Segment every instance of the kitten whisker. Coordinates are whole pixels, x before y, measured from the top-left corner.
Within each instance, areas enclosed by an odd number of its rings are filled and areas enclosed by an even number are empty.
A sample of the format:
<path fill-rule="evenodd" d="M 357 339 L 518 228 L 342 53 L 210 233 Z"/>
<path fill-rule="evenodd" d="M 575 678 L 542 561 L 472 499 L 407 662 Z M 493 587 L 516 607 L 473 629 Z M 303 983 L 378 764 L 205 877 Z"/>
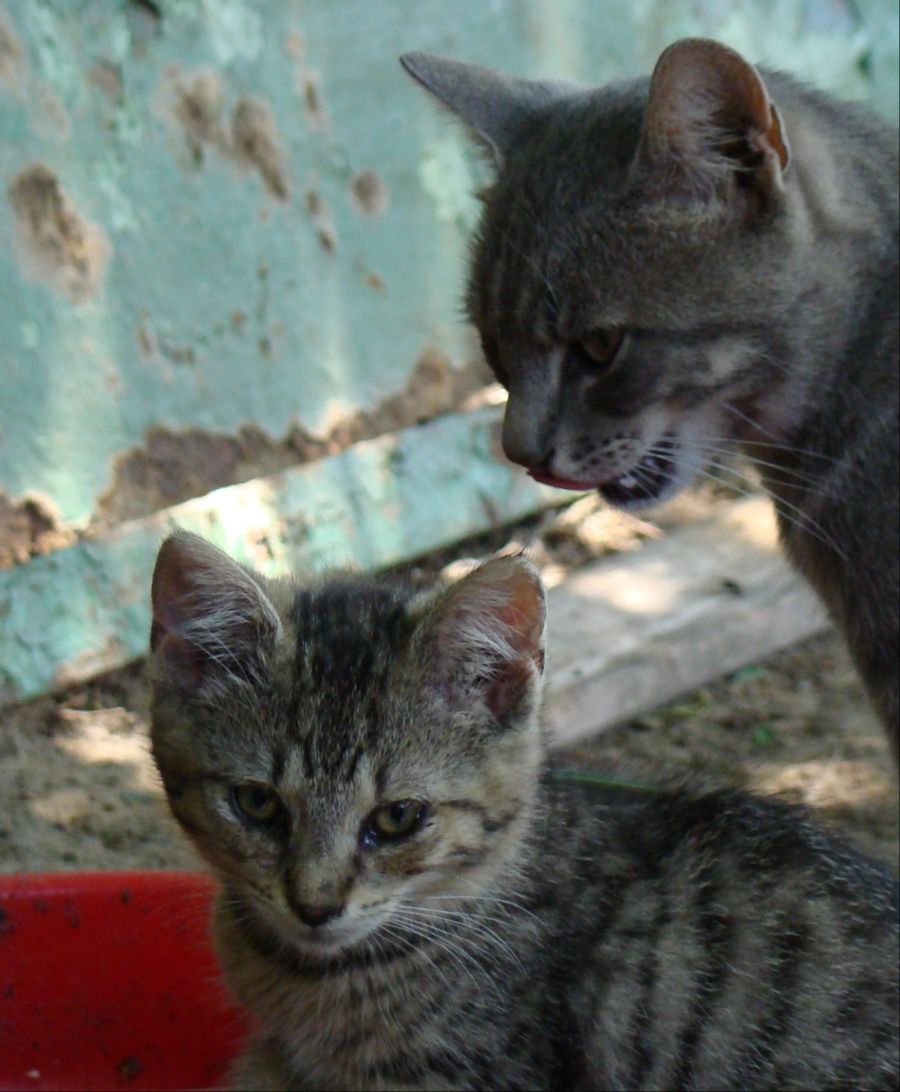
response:
<path fill-rule="evenodd" d="M 505 953 L 520 969 L 524 969 L 519 956 L 510 945 L 493 931 L 488 923 L 496 924 L 509 927 L 509 919 L 479 915 L 475 913 L 419 906 L 411 907 L 404 903 L 404 911 L 407 915 L 420 916 L 426 919 L 435 918 L 439 923 L 442 918 L 459 923 L 466 931 L 473 930 L 483 939 L 487 939 Z"/>

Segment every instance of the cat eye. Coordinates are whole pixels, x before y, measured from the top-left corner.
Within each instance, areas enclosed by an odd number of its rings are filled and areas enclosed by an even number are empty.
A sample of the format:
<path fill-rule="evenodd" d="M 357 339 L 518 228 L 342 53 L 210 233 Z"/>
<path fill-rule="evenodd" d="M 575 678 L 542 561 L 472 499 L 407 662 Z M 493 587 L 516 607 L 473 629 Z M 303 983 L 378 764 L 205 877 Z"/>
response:
<path fill-rule="evenodd" d="M 602 369 L 610 368 L 618 357 L 625 339 L 625 330 L 621 327 L 599 327 L 583 336 L 578 344 L 584 355 L 595 365 Z"/>
<path fill-rule="evenodd" d="M 261 783 L 246 783 L 232 786 L 230 790 L 230 799 L 233 810 L 241 820 L 252 826 L 259 827 L 272 826 L 281 813 L 281 804 L 274 790 Z"/>
<path fill-rule="evenodd" d="M 380 806 L 371 813 L 363 825 L 361 836 L 363 843 L 374 847 L 387 842 L 400 840 L 411 835 L 421 826 L 428 814 L 428 806 L 420 801 L 408 800 L 399 800 Z"/>

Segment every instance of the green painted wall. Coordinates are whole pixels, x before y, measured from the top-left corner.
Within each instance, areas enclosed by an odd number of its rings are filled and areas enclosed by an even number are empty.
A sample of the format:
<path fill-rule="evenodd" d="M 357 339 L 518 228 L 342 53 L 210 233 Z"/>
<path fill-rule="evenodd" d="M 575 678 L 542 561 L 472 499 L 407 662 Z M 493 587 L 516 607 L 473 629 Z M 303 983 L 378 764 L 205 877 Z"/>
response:
<path fill-rule="evenodd" d="M 278 438 L 295 422 L 317 433 L 351 409 L 370 406 L 403 386 L 422 351 L 434 346 L 458 362 L 468 350 L 457 308 L 475 164 L 455 129 L 403 75 L 395 59 L 402 50 L 424 48 L 531 74 L 555 74 L 595 82 L 648 70 L 661 49 L 677 36 L 699 33 L 720 37 L 758 59 L 791 68 L 822 86 L 871 102 L 890 116 L 897 116 L 897 10 L 894 0 L 692 0 L 5 0 L 0 2 L 0 491 L 13 500 L 32 490 L 51 500 L 66 521 L 83 526 L 112 480 L 115 458 L 141 445 L 152 425 L 230 433 L 249 422 Z"/>

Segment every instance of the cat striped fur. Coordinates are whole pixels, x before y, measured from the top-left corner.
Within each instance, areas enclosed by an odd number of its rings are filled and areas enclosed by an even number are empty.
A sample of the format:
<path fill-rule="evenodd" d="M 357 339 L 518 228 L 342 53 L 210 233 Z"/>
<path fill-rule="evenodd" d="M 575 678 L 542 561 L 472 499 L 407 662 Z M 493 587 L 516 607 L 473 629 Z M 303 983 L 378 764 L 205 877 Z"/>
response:
<path fill-rule="evenodd" d="M 234 1087 L 259 1089 L 615 1089 L 896 1088 L 898 1083 L 898 904 L 895 878 L 818 828 L 798 809 L 728 791 L 641 790 L 561 781 L 551 774 L 539 717 L 545 600 L 537 573 L 524 558 L 494 558 L 454 584 L 420 595 L 385 579 L 342 575 L 309 585 L 254 576 L 196 536 L 178 532 L 161 549 L 154 578 L 152 743 L 171 808 L 221 881 L 213 932 L 227 983 L 256 1019 L 256 1030 L 233 1075 Z M 229 619 L 225 658 L 192 638 L 223 616 Z"/>

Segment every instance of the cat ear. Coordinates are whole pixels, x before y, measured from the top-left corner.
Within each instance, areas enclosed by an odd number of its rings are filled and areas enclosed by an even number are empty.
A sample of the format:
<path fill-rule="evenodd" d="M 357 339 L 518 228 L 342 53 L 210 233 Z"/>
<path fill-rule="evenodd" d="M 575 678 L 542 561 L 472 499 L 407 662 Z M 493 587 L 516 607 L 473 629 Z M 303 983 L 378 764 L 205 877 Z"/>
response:
<path fill-rule="evenodd" d="M 274 607 L 252 575 L 204 538 L 184 531 L 177 531 L 164 542 L 158 554 L 152 580 L 152 602 L 151 651 L 164 674 L 182 688 L 195 690 L 214 679 L 236 678 L 245 680 L 252 677 L 261 649 L 275 640 L 282 626 Z"/>
<path fill-rule="evenodd" d="M 518 136 L 522 126 L 538 107 L 560 92 L 562 85 L 523 80 L 489 68 L 460 62 L 421 52 L 411 52 L 400 56 L 400 63 L 408 73 L 447 108 L 461 119 L 492 152 L 499 164 Z"/>
<path fill-rule="evenodd" d="M 749 194 L 764 205 L 783 188 L 783 174 L 790 160 L 789 146 L 778 112 L 758 71 L 735 51 L 713 40 L 683 39 L 663 52 L 651 77 L 649 95 L 634 172 L 639 184 L 663 197 L 679 196 L 705 202 L 738 202 Z"/>
<path fill-rule="evenodd" d="M 497 558 L 483 564 L 452 586 L 439 597 L 427 623 L 434 646 L 434 662 L 439 688 L 452 704 L 461 700 L 468 705 L 473 697 L 481 699 L 496 719 L 502 723 L 507 716 L 525 708 L 525 702 L 536 693 L 544 665 L 545 593 L 537 570 L 526 558 L 519 556 Z"/>

